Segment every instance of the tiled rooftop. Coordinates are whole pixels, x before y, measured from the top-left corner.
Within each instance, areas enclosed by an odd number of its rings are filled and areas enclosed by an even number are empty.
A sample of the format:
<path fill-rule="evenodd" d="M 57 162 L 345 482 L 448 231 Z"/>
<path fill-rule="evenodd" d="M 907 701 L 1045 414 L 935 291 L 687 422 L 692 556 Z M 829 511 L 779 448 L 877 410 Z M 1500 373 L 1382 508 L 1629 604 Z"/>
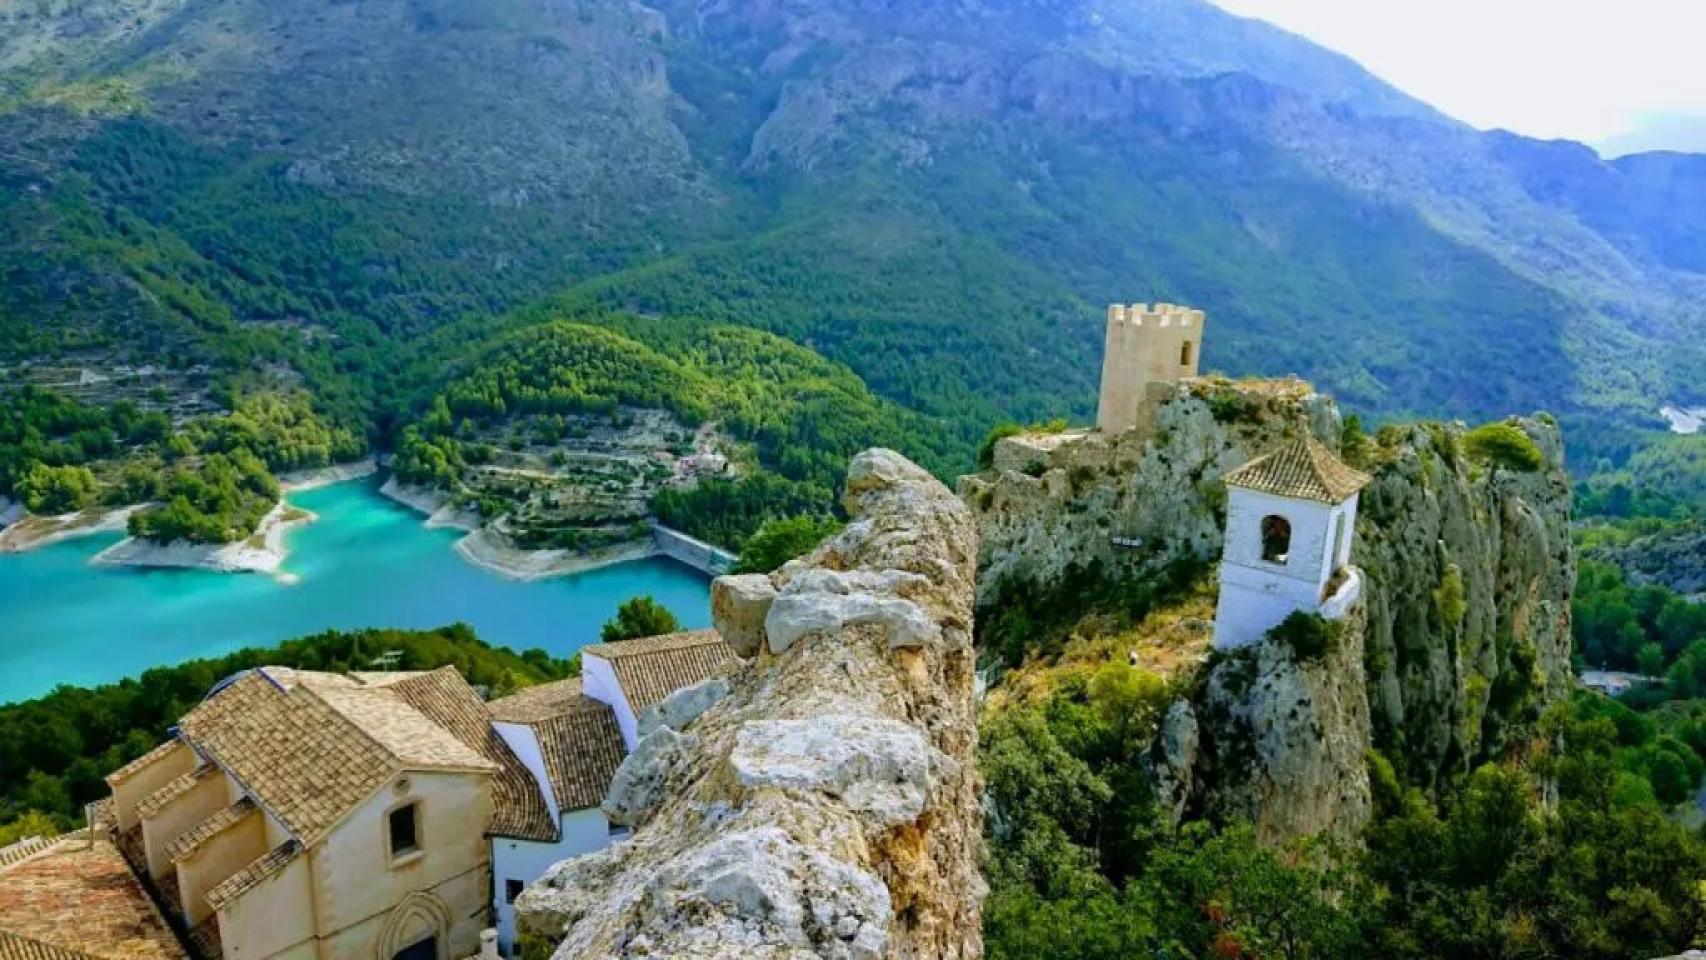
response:
<path fill-rule="evenodd" d="M 216 773 L 216 768 L 210 764 L 202 764 L 193 770 L 171 780 L 138 803 L 137 812 L 141 818 L 147 819 L 179 797 L 190 791 L 198 782 Z"/>
<path fill-rule="evenodd" d="M 0 929 L 0 960 L 90 960 L 90 955 L 8 933 Z"/>
<path fill-rule="evenodd" d="M 472 749 L 388 687 L 369 687 L 357 679 L 340 675 L 262 668 L 242 675 L 213 694 L 181 720 L 182 735 L 231 774 L 302 843 L 310 846 L 395 774 L 405 769 L 449 769 L 497 773 L 501 766 Z"/>
<path fill-rule="evenodd" d="M 146 753 L 107 775 L 105 780 L 110 786 L 121 783 L 138 772 L 164 757 L 180 746 L 179 741 L 170 738 Z"/>
<path fill-rule="evenodd" d="M 560 808 L 565 811 L 595 807 L 602 803 L 613 777 L 625 754 L 625 745 L 613 711 L 608 705 L 586 698 L 586 704 L 573 707 L 562 714 L 533 724 L 552 788 Z"/>
<path fill-rule="evenodd" d="M 299 856 L 302 848 L 293 840 L 287 841 L 258 858 L 207 892 L 206 897 L 208 904 L 216 912 L 260 883 L 285 868 Z"/>
<path fill-rule="evenodd" d="M 509 696 L 491 701 L 487 705 L 494 719 L 499 721 L 524 724 L 544 720 L 559 715 L 583 699 L 582 682 L 578 676 L 528 687 Z"/>
<path fill-rule="evenodd" d="M 1370 481 L 1370 477 L 1348 466 L 1316 440 L 1308 436 L 1289 442 L 1225 474 L 1225 484 L 1281 496 L 1335 504 L 1345 500 L 1357 492 Z"/>
<path fill-rule="evenodd" d="M 0 869 L 33 856 L 50 847 L 55 843 L 55 837 L 37 836 L 23 839 L 0 849 Z"/>
<path fill-rule="evenodd" d="M 616 769 L 625 755 L 625 746 L 611 706 L 582 694 L 580 678 L 573 678 L 528 688 L 488 705 L 495 719 L 530 726 L 539 743 L 552 789 L 561 810 L 573 810 L 594 807 L 601 803 Z"/>
<path fill-rule="evenodd" d="M 175 863 L 187 857 L 205 842 L 241 822 L 251 815 L 258 815 L 258 809 L 252 800 L 246 796 L 218 811 L 171 842 L 165 850 L 166 857 Z"/>
<path fill-rule="evenodd" d="M 43 852 L 0 868 L 0 958 L 7 960 L 60 960 L 66 958 L 109 960 L 185 960 L 186 954 L 134 874 L 105 835 L 82 832 L 64 837 Z"/>
<path fill-rule="evenodd" d="M 694 684 L 726 671 L 736 660 L 734 653 L 715 630 L 707 629 L 591 646 L 582 649 L 583 657 L 599 657 L 609 662 L 633 710 L 637 713 L 655 704 L 677 690 Z"/>
<path fill-rule="evenodd" d="M 447 666 L 430 672 L 399 675 L 385 682 L 384 687 L 471 750 L 497 766 L 499 772 L 494 784 L 494 818 L 492 834 L 526 840 L 555 841 L 558 833 L 535 779 L 492 726 L 492 713 L 455 668 Z"/>

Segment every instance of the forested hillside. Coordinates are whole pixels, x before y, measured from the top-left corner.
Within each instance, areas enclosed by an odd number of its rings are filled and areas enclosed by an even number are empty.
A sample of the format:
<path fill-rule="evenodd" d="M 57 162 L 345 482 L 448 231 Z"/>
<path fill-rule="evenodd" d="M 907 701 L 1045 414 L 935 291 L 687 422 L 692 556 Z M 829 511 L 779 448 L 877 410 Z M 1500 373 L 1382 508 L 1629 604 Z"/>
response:
<path fill-rule="evenodd" d="M 1545 407 L 1592 422 L 1641 422 L 1659 402 L 1700 400 L 1702 310 L 1696 163 L 1628 158 L 1606 165 L 1578 150 L 1474 132 L 1407 98 L 1337 55 L 1196 0 L 877 5 L 851 0 L 743 0 L 701 10 L 685 2 L 386 0 L 328 6 L 308 0 L 31 0 L 0 14 L 0 364 L 64 356 L 95 369 L 118 363 L 208 364 L 228 376 L 299 376 L 330 419 L 385 439 L 425 408 L 397 409 L 444 386 L 435 374 L 490 332 L 562 316 L 595 320 L 611 312 L 764 328 L 846 365 L 876 393 L 973 439 L 996 420 L 1088 412 L 1106 301 L 1185 300 L 1210 312 L 1206 364 L 1235 373 L 1303 373 L 1366 413 L 1484 417 Z"/>
<path fill-rule="evenodd" d="M 942 474 L 953 471 L 968 441 L 943 423 L 876 396 L 846 368 L 782 338 L 748 328 L 618 316 L 603 317 L 600 325 L 560 321 L 524 326 L 470 352 L 444 390 L 429 401 L 427 416 L 402 430 L 394 467 L 404 482 L 433 485 L 466 497 L 465 466 L 487 457 L 476 441 L 492 425 L 526 417 L 598 414 L 616 417 L 622 405 L 662 408 L 692 427 L 710 422 L 738 443 L 739 472 L 661 491 L 653 506 L 667 524 L 735 549 L 766 520 L 831 512 L 846 459 L 872 443 L 905 450 Z M 492 504 L 488 513 L 503 512 L 505 504 Z"/>

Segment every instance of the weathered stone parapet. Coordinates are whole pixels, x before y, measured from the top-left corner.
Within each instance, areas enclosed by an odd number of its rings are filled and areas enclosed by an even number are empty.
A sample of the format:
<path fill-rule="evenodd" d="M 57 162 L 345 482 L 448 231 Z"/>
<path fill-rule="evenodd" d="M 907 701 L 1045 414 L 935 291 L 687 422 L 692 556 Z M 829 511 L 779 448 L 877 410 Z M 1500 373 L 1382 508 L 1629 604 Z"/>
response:
<path fill-rule="evenodd" d="M 627 765 L 607 802 L 637 827 L 629 841 L 557 866 L 517 901 L 523 932 L 556 945 L 558 960 L 589 957 L 977 958 L 981 956 L 980 780 L 975 769 L 974 660 L 971 635 L 977 536 L 968 509 L 928 474 L 893 452 L 873 449 L 854 459 L 847 482 L 848 527 L 813 553 L 766 577 L 732 577 L 717 581 L 713 606 L 719 629 L 749 660 L 731 678 L 728 694 L 701 709 L 701 696 L 661 722 Z"/>

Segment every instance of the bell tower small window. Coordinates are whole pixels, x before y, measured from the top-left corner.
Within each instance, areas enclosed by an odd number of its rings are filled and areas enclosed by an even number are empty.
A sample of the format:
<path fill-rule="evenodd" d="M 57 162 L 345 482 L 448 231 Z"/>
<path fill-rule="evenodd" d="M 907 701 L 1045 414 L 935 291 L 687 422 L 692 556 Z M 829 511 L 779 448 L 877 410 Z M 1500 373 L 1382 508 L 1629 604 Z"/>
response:
<path fill-rule="evenodd" d="M 1181 347 L 1179 362 L 1181 366 L 1188 367 L 1193 363 L 1194 355 L 1194 345 L 1192 341 L 1186 340 Z"/>
<path fill-rule="evenodd" d="M 1291 539 L 1291 525 L 1287 519 L 1278 515 L 1267 515 L 1261 522 L 1261 537 L 1262 559 L 1268 562 L 1280 564 L 1286 563 L 1289 552 Z"/>

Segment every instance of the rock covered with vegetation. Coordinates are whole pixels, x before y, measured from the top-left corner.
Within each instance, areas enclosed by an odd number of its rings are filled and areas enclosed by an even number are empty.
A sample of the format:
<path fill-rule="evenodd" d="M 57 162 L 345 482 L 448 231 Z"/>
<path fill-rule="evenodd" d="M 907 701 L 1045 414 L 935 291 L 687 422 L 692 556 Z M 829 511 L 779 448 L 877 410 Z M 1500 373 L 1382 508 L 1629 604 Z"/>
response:
<path fill-rule="evenodd" d="M 1153 573 L 1178 560 L 1206 560 L 1218 556 L 1226 500 L 1222 474 L 1302 430 L 1332 445 L 1339 443 L 1340 419 L 1336 407 L 1302 380 L 1238 381 L 1212 378 L 1163 386 L 1151 429 L 1134 429 L 1111 437 L 1098 432 L 1022 431 L 994 443 L 985 472 L 960 479 L 959 492 L 977 516 L 981 535 L 979 605 L 1000 606 L 1005 594 L 1032 584 L 1060 584 L 1069 579 L 1071 571 L 1098 570 L 1115 577 Z"/>
<path fill-rule="evenodd" d="M 750 641 L 743 649 L 753 655 L 722 697 L 679 724 L 656 728 L 625 764 L 606 802 L 637 827 L 627 842 L 558 865 L 516 901 L 524 932 L 562 957 L 972 958 L 981 956 L 981 813 L 973 697 L 972 607 L 977 535 L 969 513 L 941 484 L 900 455 L 879 448 L 855 457 L 846 481 L 847 527 L 812 553 L 769 575 L 770 590 L 760 590 L 746 574 L 717 615 Z"/>
<path fill-rule="evenodd" d="M 1344 620 L 1327 621 L 1316 615 L 1295 614 L 1263 640 L 1218 659 L 1209 673 L 1196 712 L 1200 714 L 1200 745 L 1194 755 L 1181 751 L 1160 751 L 1178 769 L 1188 757 L 1196 762 L 1184 776 L 1202 786 L 1195 807 L 1219 819 L 1250 821 L 1259 839 L 1278 845 L 1292 838 L 1322 835 L 1351 839 L 1366 823 L 1372 806 L 1365 761 L 1370 741 L 1369 709 L 1363 674 L 1363 608 L 1356 606 Z"/>
<path fill-rule="evenodd" d="M 1502 423 L 1495 446 L 1475 442 L 1489 432 L 1439 424 L 1387 428 L 1355 449 L 1375 478 L 1362 495 L 1353 561 L 1366 572 L 1366 665 L 1375 742 L 1408 779 L 1429 784 L 1496 754 L 1510 735 L 1570 691 L 1570 602 L 1575 580 L 1575 558 L 1570 536 L 1571 489 L 1563 467 L 1563 445 L 1556 423 L 1544 417 Z"/>
<path fill-rule="evenodd" d="M 1706 718 L 1697 704 L 1670 704 L 1648 716 L 1586 690 L 1569 694 L 1572 555 L 1558 431 L 1543 417 L 1475 429 L 1437 424 L 1341 433 L 1340 454 L 1375 477 L 1363 494 L 1354 561 L 1364 579 L 1362 600 L 1335 626 L 1302 614 L 1238 654 L 1211 654 L 1215 541 L 1205 554 L 1117 564 L 1090 517 L 1144 487 L 1135 476 L 1109 479 L 1122 490 L 1074 493 L 1049 479 L 1069 475 L 1073 450 L 1098 450 L 1089 438 L 1037 443 L 1019 435 L 991 446 L 992 471 L 961 485 L 990 532 L 1045 551 L 1040 576 L 1008 576 L 979 610 L 979 634 L 1000 664 L 982 713 L 980 763 L 987 781 L 985 946 L 991 959 L 1117 960 L 1137 956 L 1257 957 L 1662 956 L 1695 943 L 1706 919 L 1698 893 L 1706 850 L 1676 816 L 1698 782 Z M 1648 633 L 1677 647 L 1693 634 L 1681 600 L 1620 596 L 1610 583 L 1596 586 L 1596 632 Z M 1670 691 L 1692 691 L 1700 658 L 1683 652 L 1670 672 Z M 1183 488 L 1152 493 L 1196 505 L 1199 494 Z"/>
<path fill-rule="evenodd" d="M 1322 650 L 1300 651 L 1280 638 L 1208 664 L 1201 688 L 1182 692 L 1190 701 L 1192 735 L 1171 740 L 1201 748 L 1159 758 L 1162 791 L 1177 811 L 1250 819 L 1265 840 L 1323 831 L 1347 838 L 1360 829 L 1370 806 L 1364 755 L 1370 748 L 1389 754 L 1407 780 L 1432 785 L 1491 756 L 1569 691 L 1570 595 L 1575 569 L 1568 525 L 1571 499 L 1558 429 L 1549 418 L 1500 422 L 1476 428 L 1439 424 L 1385 428 L 1372 438 L 1343 421 L 1334 404 L 1301 381 L 1234 381 L 1206 378 L 1159 386 L 1152 423 L 1111 437 L 1098 433 L 1022 432 L 996 441 L 987 454 L 991 470 L 961 480 L 960 491 L 979 519 L 981 533 L 980 620 L 987 649 L 1009 664 L 1057 653 L 1028 639 L 1089 597 L 1145 594 L 1214 560 L 1220 552 L 1225 494 L 1221 474 L 1300 431 L 1309 430 L 1375 477 L 1362 496 L 1353 564 L 1365 569 L 1364 605 Z"/>

